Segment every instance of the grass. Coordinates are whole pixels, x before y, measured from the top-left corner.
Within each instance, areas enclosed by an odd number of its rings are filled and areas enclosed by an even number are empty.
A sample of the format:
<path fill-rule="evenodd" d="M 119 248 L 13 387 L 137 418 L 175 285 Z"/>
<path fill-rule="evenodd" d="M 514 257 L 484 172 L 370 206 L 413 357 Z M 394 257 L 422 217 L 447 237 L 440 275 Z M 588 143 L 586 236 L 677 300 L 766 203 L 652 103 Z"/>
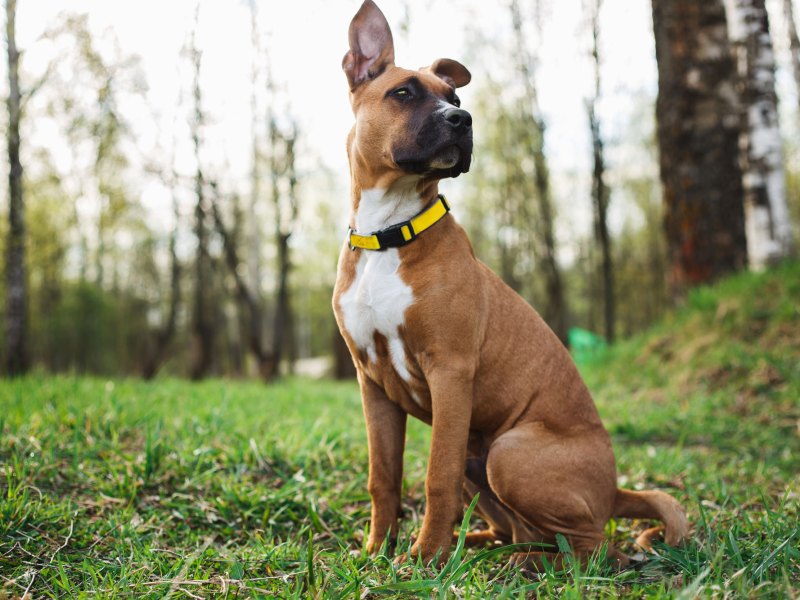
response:
<path fill-rule="evenodd" d="M 417 565 L 395 566 L 389 556 L 368 557 L 363 551 L 363 533 L 368 524 L 369 500 L 366 491 L 366 442 L 357 389 L 355 384 L 290 380 L 266 388 L 258 383 L 106 380 L 81 377 L 33 376 L 0 384 L 0 597 L 250 597 L 398 598 L 649 597 L 797 597 L 800 593 L 800 520 L 798 480 L 800 469 L 800 265 L 792 264 L 763 275 L 744 275 L 692 294 L 685 306 L 642 337 L 620 344 L 583 370 L 614 440 L 622 485 L 635 488 L 662 487 L 687 505 L 694 530 L 685 548 L 663 548 L 640 569 L 617 573 L 597 562 L 531 578 L 504 565 L 508 549 L 456 549 L 441 571 Z M 423 510 L 424 478 L 429 430 L 414 422 L 409 429 L 404 500 L 406 515 L 399 550 L 407 549 Z M 644 523 L 610 522 L 608 532 L 626 551 L 633 552 L 630 540 Z"/>

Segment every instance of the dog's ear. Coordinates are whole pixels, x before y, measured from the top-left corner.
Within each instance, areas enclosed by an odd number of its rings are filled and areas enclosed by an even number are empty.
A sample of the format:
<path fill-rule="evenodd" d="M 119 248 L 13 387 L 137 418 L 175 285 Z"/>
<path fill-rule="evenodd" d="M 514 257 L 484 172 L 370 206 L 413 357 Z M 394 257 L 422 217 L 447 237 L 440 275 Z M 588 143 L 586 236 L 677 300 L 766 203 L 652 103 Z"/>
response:
<path fill-rule="evenodd" d="M 394 64 L 394 53 L 393 40 L 389 25 L 382 12 L 372 0 L 365 0 L 351 22 L 349 30 L 349 41 L 350 49 L 345 56 L 342 63 L 342 67 L 348 79 L 351 91 L 364 82 L 377 76 L 384 71 L 387 66 Z"/>
<path fill-rule="evenodd" d="M 428 67 L 421 69 L 423 71 L 431 72 L 453 87 L 458 88 L 467 85 L 471 79 L 471 75 L 467 68 L 460 63 L 454 60 L 443 58 L 435 61 Z"/>

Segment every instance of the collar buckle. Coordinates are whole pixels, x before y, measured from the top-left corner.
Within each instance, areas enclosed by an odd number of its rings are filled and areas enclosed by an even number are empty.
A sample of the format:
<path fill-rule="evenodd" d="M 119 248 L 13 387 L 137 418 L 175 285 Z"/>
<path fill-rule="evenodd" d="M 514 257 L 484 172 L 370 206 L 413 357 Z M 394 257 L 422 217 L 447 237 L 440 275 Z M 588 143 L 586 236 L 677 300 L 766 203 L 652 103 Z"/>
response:
<path fill-rule="evenodd" d="M 378 239 L 381 249 L 401 247 L 414 239 L 416 235 L 410 221 L 404 222 L 392 225 L 374 233 Z"/>

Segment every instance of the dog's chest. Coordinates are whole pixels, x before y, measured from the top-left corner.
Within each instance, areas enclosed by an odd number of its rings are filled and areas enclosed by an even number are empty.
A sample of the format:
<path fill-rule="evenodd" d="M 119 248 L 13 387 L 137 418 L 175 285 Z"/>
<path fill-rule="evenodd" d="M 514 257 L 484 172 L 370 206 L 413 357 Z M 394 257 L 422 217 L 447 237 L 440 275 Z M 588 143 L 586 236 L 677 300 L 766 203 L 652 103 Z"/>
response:
<path fill-rule="evenodd" d="M 362 252 L 357 264 L 355 276 L 350 286 L 340 297 L 339 302 L 345 328 L 352 339 L 361 351 L 365 352 L 368 360 L 376 364 L 379 358 L 376 347 L 376 332 L 386 339 L 389 357 L 396 373 L 405 381 L 410 381 L 404 344 L 400 336 L 400 328 L 404 325 L 406 311 L 414 302 L 413 289 L 399 276 L 400 258 L 397 248 L 378 252 Z"/>

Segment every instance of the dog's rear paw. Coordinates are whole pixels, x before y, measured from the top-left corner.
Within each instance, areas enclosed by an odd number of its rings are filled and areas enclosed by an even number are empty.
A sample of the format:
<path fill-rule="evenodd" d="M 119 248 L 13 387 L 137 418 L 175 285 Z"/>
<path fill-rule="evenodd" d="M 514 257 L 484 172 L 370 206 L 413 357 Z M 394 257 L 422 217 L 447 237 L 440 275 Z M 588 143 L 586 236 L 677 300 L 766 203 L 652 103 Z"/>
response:
<path fill-rule="evenodd" d="M 449 548 L 437 548 L 435 551 L 427 550 L 417 541 L 412 546 L 409 552 L 398 555 L 393 562 L 396 566 L 400 566 L 421 561 L 423 565 L 427 566 L 432 565 L 439 567 L 443 566 L 449 555 Z"/>
<path fill-rule="evenodd" d="M 500 540 L 500 539 L 492 529 L 480 531 L 468 532 L 465 537 L 465 546 L 468 547 L 481 546 L 490 544 Z M 458 542 L 461 532 L 455 531 L 452 538 L 452 543 L 454 544 Z"/>

